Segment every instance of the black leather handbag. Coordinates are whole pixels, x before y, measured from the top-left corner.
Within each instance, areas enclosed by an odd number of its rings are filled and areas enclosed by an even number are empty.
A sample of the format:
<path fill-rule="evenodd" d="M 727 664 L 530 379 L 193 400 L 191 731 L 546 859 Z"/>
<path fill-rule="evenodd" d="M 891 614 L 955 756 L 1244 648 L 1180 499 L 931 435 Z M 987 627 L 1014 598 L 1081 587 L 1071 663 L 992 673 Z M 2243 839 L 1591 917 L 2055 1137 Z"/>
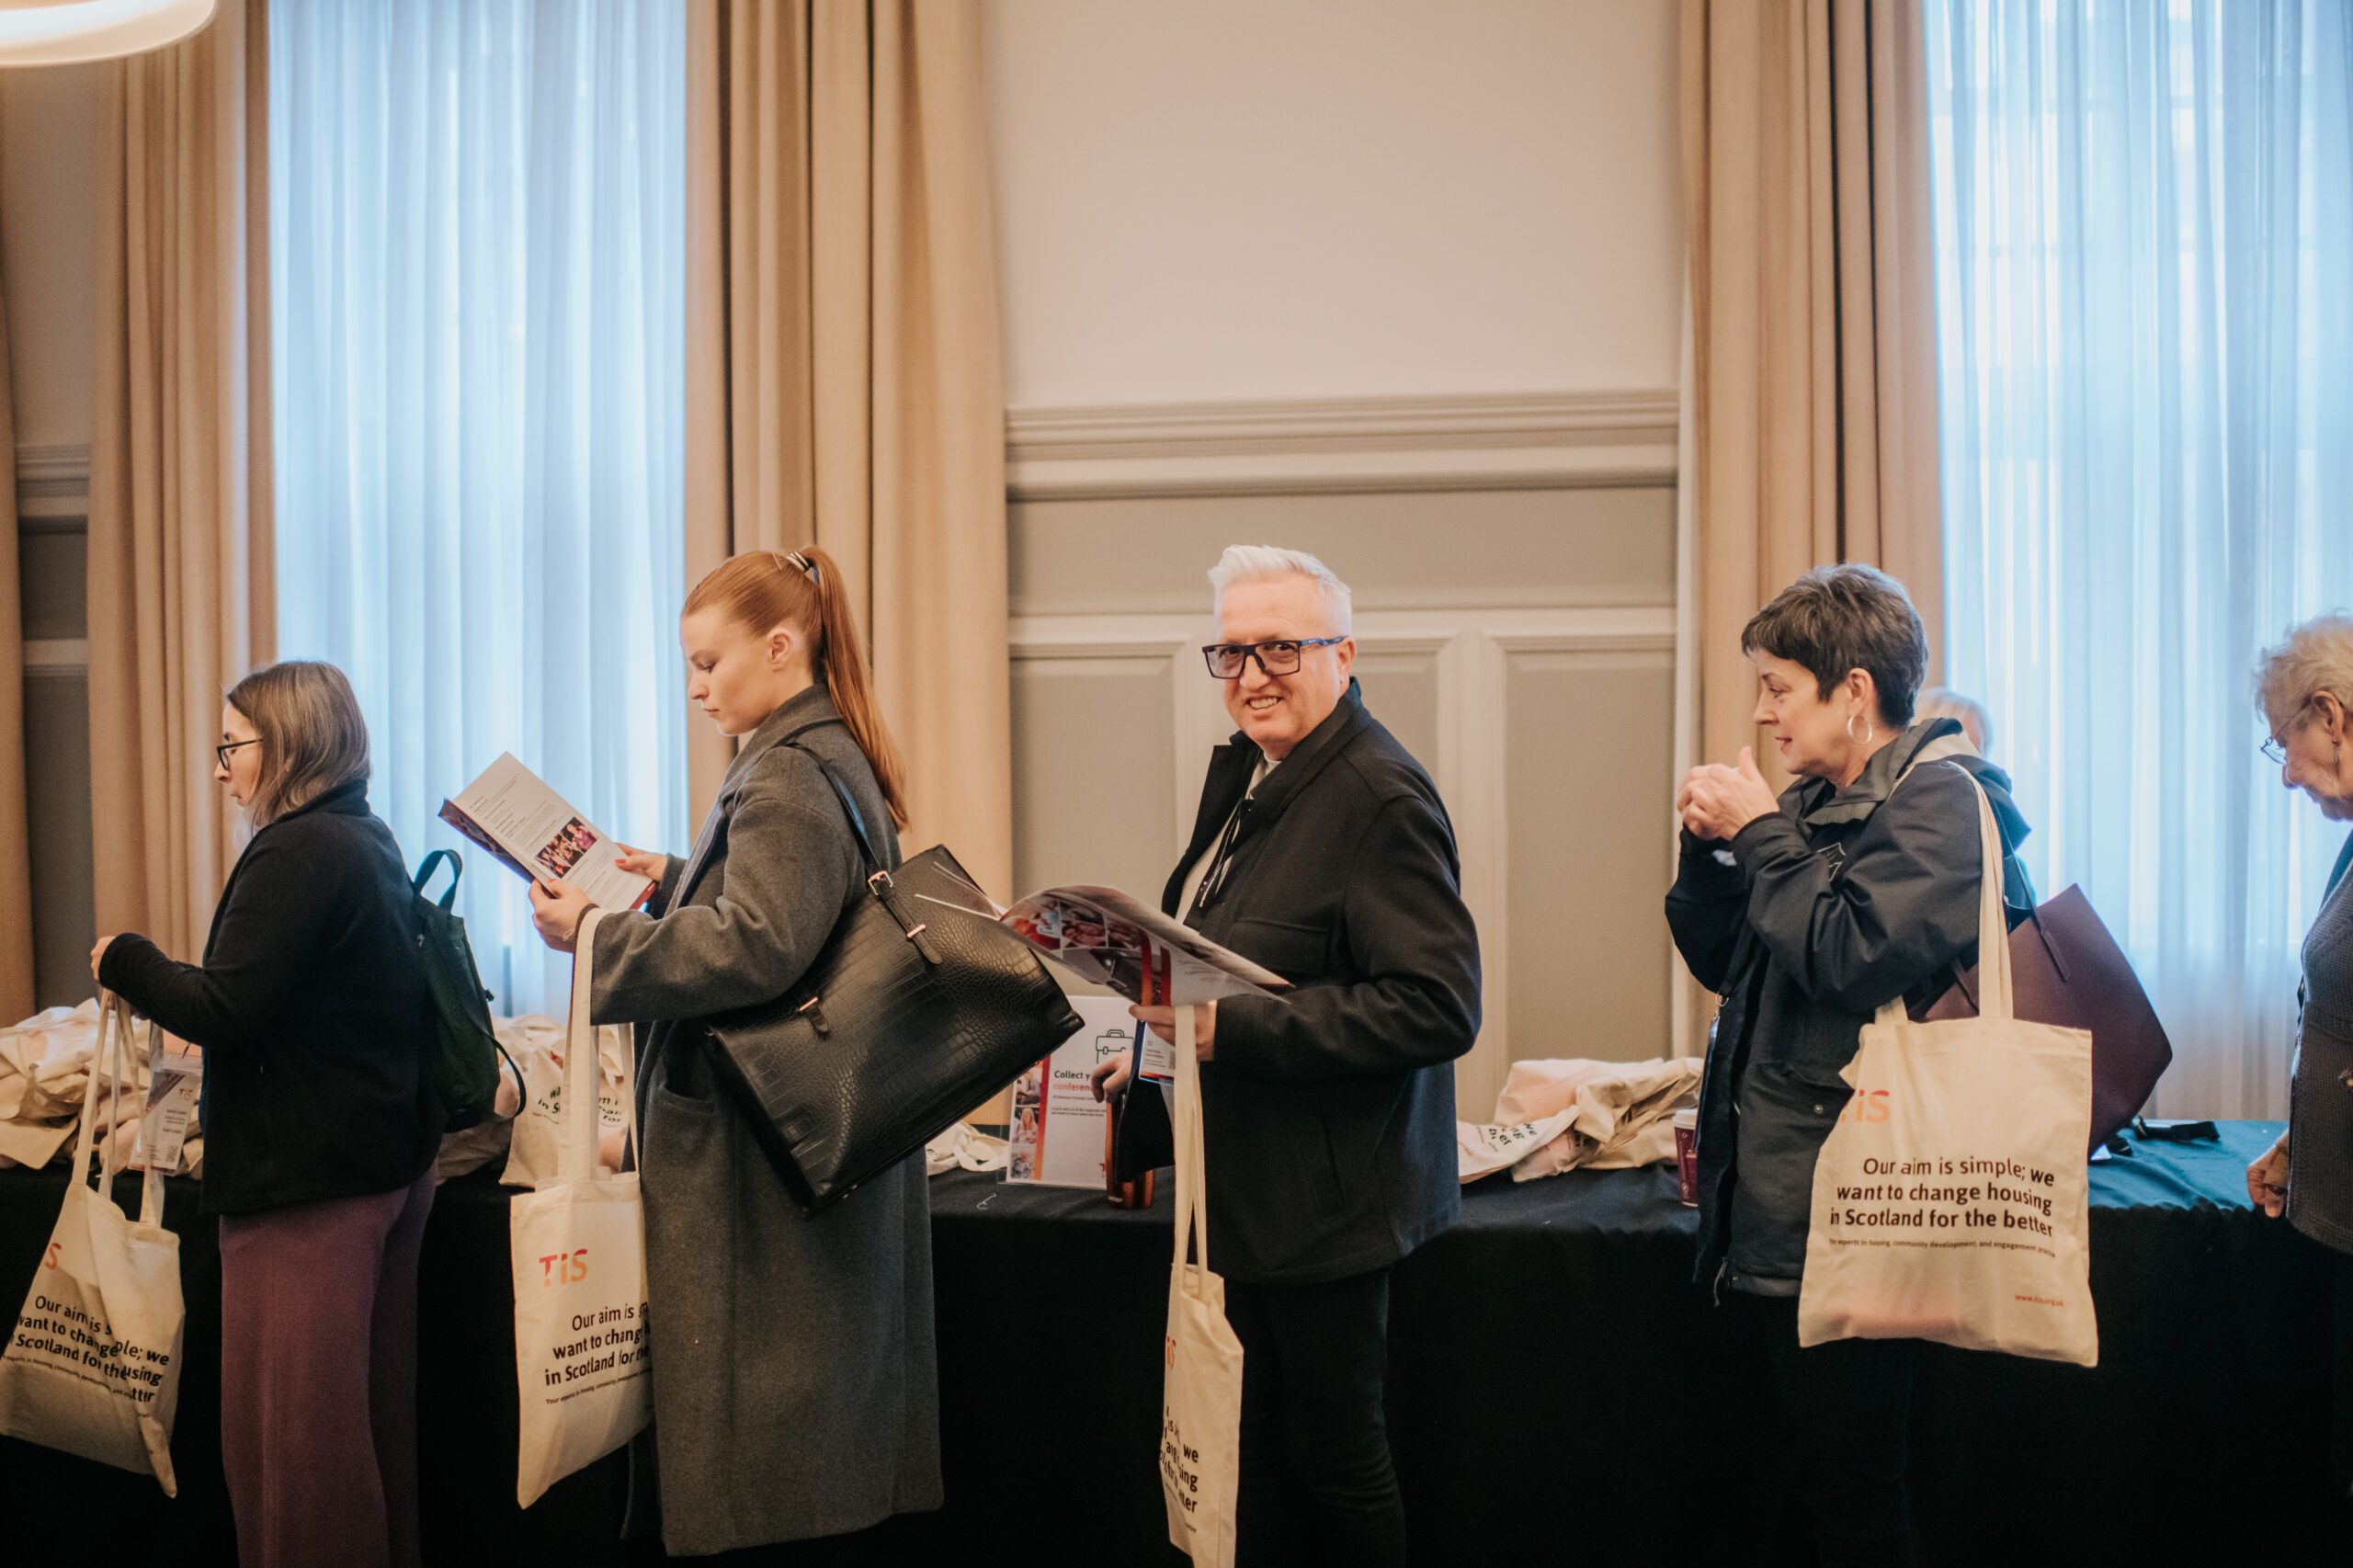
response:
<path fill-rule="evenodd" d="M 933 847 L 892 872 L 882 867 L 855 801 L 841 779 L 813 752 L 795 746 L 816 761 L 843 805 L 868 873 L 865 893 L 842 915 L 821 953 L 793 987 L 773 1001 L 706 1019 L 714 1076 L 747 1119 L 753 1135 L 801 1209 L 813 1215 L 904 1158 L 1042 1059 L 1081 1028 L 1081 1020 L 1029 945 L 985 914 L 972 911 L 975 885 L 944 846 Z"/>

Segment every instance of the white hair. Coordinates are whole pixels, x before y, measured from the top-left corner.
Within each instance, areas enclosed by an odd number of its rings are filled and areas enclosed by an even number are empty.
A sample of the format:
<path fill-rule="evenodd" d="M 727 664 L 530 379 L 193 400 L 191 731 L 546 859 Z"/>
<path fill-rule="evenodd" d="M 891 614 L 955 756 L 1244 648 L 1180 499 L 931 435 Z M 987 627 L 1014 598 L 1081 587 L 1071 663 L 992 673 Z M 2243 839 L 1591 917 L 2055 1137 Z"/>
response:
<path fill-rule="evenodd" d="M 1296 577 L 1305 578 L 1316 585 L 1324 603 L 1333 634 L 1345 636 L 1352 631 L 1352 597 L 1350 588 L 1317 558 L 1308 552 L 1265 545 L 1230 545 L 1208 574 L 1214 595 L 1213 608 L 1221 609 L 1225 594 L 1236 585 Z"/>
<path fill-rule="evenodd" d="M 1939 686 L 1921 689 L 1915 702 L 1915 723 L 1939 717 L 1950 717 L 1961 724 L 1965 734 L 1981 756 L 1991 756 L 1993 727 L 1989 710 L 1977 699 Z"/>
<path fill-rule="evenodd" d="M 2353 711 L 2353 619 L 2340 614 L 2324 614 L 2293 628 L 2281 644 L 2263 652 L 2254 685 L 2257 702 L 2277 729 L 2298 716 L 2320 691 L 2329 691 L 2347 710 Z"/>

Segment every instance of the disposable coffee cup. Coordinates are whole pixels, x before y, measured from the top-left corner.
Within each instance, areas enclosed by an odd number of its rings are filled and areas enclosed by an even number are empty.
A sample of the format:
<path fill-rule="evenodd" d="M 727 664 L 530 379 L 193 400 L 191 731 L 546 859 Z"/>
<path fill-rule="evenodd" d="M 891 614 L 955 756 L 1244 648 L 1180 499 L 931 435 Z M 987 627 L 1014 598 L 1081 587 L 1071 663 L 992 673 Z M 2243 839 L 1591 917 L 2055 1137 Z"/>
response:
<path fill-rule="evenodd" d="M 1684 1207 L 1697 1207 L 1699 1193 L 1699 1172 L 1697 1157 L 1698 1112 L 1696 1108 L 1684 1108 L 1675 1112 L 1672 1119 L 1675 1135 L 1680 1200 Z"/>

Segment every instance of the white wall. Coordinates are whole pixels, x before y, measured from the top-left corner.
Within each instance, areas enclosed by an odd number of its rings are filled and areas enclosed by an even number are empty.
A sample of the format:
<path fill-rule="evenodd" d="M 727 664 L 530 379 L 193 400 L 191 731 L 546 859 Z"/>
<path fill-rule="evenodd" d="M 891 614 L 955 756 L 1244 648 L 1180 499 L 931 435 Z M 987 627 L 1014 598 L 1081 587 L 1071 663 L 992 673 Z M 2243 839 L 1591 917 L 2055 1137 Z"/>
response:
<path fill-rule="evenodd" d="M 1671 388 L 1677 381 L 1681 252 L 1674 0 L 987 0 L 985 42 L 1010 404 L 1018 407 L 1313 397 Z"/>

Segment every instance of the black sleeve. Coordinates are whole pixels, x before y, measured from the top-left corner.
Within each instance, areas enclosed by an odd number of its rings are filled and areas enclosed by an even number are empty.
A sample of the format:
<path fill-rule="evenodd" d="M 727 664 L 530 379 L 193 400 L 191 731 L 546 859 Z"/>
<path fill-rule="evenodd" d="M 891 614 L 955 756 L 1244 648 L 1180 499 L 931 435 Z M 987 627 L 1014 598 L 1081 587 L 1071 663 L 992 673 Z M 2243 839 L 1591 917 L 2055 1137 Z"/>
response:
<path fill-rule="evenodd" d="M 100 983 L 172 1034 L 209 1050 L 256 1033 L 276 1014 L 290 992 L 309 973 L 330 932 L 343 879 L 326 855 L 304 852 L 299 841 L 266 832 L 248 846 L 219 917 L 207 965 L 173 961 L 143 936 L 124 933 L 109 944 L 100 962 Z"/>
<path fill-rule="evenodd" d="M 1842 862 L 1813 850 L 1793 821 L 1779 812 L 1751 822 L 1733 841 L 1733 850 L 1748 879 L 1747 917 L 1767 947 L 1808 995 L 1857 1013 L 1870 1013 L 1974 951 L 1982 871 L 1977 793 L 1967 774 L 1956 765 L 1923 767 L 1892 793 L 1849 846 Z"/>
<path fill-rule="evenodd" d="M 1476 1039 L 1480 1018 L 1480 967 L 1475 928 L 1461 896 L 1451 836 L 1436 807 L 1418 796 L 1405 794 L 1382 805 L 1352 857 L 1343 912 L 1351 965 L 1361 979 L 1351 984 L 1307 986 L 1284 1000 L 1253 995 L 1229 998 L 1219 1005 L 1212 1057 L 1222 1070 L 1255 1078 L 1295 1081 L 1384 1074 L 1446 1062 L 1465 1054 Z"/>
<path fill-rule="evenodd" d="M 1665 913 L 1672 937 L 1694 977 L 1707 989 L 1722 995 L 1730 979 L 1731 960 L 1748 914 L 1749 881 L 1737 863 L 1726 864 L 1719 856 L 1730 856 L 1729 845 L 1721 840 L 1701 840 L 1686 828 L 1681 831 L 1678 875 L 1665 900 Z"/>

